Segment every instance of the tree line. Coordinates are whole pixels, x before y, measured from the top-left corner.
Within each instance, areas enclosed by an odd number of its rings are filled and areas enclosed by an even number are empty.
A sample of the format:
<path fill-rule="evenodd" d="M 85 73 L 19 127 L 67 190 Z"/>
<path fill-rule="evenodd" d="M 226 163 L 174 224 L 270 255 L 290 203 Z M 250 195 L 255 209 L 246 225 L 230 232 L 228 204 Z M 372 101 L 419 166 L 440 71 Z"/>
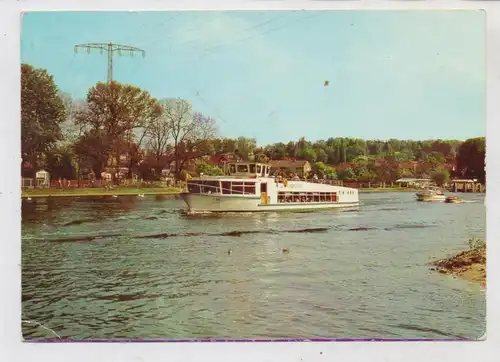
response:
<path fill-rule="evenodd" d="M 329 177 L 349 180 L 393 182 L 399 176 L 419 176 L 419 170 L 399 167 L 402 163 L 412 161 L 434 165 L 429 171 L 438 179 L 447 178 L 445 164 L 455 164 L 455 176 L 475 177 L 484 182 L 485 138 L 468 139 L 464 142 L 457 140 L 426 140 L 420 141 L 391 139 L 386 141 L 339 137 L 311 142 L 303 138 L 296 141 L 259 146 L 255 139 L 242 137 L 235 139 L 217 137 L 217 124 L 215 119 L 194 110 L 190 102 L 182 99 L 156 99 L 147 91 L 131 85 L 116 82 L 98 83 L 89 89 L 85 100 L 75 100 L 60 91 L 48 71 L 25 64 L 21 64 L 21 114 L 22 172 L 24 177 L 33 177 L 37 169 L 44 169 L 50 172 L 52 178 L 79 179 L 90 172 L 99 180 L 104 170 L 126 168 L 128 177 L 135 173 L 144 179 L 154 179 L 160 176 L 163 169 L 174 163 L 174 173 L 178 178 L 193 160 L 199 160 L 206 156 L 232 154 L 241 159 L 258 159 L 262 160 L 293 159 L 308 160 L 313 166 L 313 172 Z M 207 173 L 219 173 L 220 169 L 202 161 L 197 165 Z"/>

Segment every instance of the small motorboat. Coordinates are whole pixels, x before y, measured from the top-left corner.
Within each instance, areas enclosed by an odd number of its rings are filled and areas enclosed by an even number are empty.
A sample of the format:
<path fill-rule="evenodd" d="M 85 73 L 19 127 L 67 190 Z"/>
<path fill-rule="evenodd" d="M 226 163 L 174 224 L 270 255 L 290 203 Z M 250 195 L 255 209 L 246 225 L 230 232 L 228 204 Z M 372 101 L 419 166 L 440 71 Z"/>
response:
<path fill-rule="evenodd" d="M 442 190 L 435 188 L 429 188 L 431 189 L 426 189 L 418 192 L 416 193 L 417 199 L 418 201 L 431 202 L 442 202 L 446 200 L 446 198 Z"/>
<path fill-rule="evenodd" d="M 454 204 L 458 203 L 462 203 L 465 201 L 462 199 L 457 198 L 459 197 L 453 196 L 448 196 L 447 198 L 446 196 L 445 202 L 448 203 L 454 203 Z"/>

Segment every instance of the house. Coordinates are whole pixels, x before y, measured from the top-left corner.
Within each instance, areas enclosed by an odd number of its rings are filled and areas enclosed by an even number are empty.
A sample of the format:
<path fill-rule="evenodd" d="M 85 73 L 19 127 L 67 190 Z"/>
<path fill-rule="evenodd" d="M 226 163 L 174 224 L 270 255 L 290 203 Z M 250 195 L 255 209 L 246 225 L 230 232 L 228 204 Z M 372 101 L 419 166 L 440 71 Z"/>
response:
<path fill-rule="evenodd" d="M 269 163 L 271 167 L 271 174 L 280 173 L 280 172 L 289 173 L 296 173 L 299 177 L 303 177 L 309 173 L 312 169 L 311 165 L 308 161 L 304 160 L 271 160 Z"/>
<path fill-rule="evenodd" d="M 451 187 L 451 188 L 453 192 L 483 192 L 484 190 L 484 186 L 479 183 L 477 179 L 454 179 L 450 181 Z"/>
<path fill-rule="evenodd" d="M 236 160 L 235 155 L 230 153 L 229 154 L 225 154 L 212 156 L 207 156 L 203 157 L 205 162 L 214 166 L 221 166 L 221 167 L 230 162 L 232 162 Z"/>
<path fill-rule="evenodd" d="M 36 186 L 41 187 L 49 187 L 50 185 L 50 173 L 44 170 L 40 170 L 36 172 L 36 180 L 37 182 Z"/>

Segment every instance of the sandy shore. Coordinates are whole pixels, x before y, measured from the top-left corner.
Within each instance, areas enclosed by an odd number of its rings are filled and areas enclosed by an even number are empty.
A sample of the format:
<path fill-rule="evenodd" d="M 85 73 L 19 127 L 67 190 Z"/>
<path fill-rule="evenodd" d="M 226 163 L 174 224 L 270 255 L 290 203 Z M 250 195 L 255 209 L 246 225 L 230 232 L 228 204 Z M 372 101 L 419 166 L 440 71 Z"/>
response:
<path fill-rule="evenodd" d="M 481 284 L 484 288 L 486 284 L 486 247 L 465 251 L 458 254 L 452 257 L 432 262 L 435 267 L 430 269 L 446 274 L 456 275 L 470 281 L 482 283 Z"/>

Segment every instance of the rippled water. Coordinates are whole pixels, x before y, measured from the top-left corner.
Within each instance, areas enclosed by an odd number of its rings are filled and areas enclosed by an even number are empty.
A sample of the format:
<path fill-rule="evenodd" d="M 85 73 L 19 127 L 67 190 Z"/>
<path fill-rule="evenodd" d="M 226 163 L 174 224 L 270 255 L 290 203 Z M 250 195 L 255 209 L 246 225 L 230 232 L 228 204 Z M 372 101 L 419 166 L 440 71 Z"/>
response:
<path fill-rule="evenodd" d="M 412 193 L 361 194 L 362 207 L 357 211 L 341 212 L 242 214 L 189 217 L 180 212 L 185 205 L 179 200 L 150 196 L 145 197 L 45 199 L 23 202 L 22 259 L 22 328 L 24 338 L 51 338 L 55 336 L 48 328 L 63 338 L 311 338 L 315 337 L 434 338 L 478 338 L 484 333 L 486 300 L 480 285 L 430 271 L 427 262 L 467 249 L 468 237 L 485 237 L 484 195 L 464 195 L 471 202 L 463 204 L 435 204 L 417 203 Z"/>

